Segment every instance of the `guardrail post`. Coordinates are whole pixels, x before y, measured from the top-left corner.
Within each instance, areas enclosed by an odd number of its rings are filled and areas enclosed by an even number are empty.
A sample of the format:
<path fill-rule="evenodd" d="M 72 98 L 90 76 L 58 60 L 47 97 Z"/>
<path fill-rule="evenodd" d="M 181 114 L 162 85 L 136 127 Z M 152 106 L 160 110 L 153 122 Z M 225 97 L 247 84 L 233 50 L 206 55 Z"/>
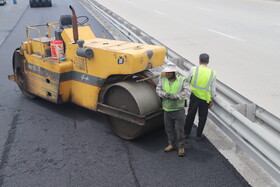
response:
<path fill-rule="evenodd" d="M 231 106 L 239 112 L 244 116 L 250 120 L 250 121 L 255 122 L 256 120 L 256 115 L 255 117 L 256 111 L 256 104 L 254 103 L 240 103 L 236 105 Z"/>
<path fill-rule="evenodd" d="M 141 36 L 140 38 L 146 42 L 146 43 L 151 44 L 151 37 L 149 36 Z"/>
<path fill-rule="evenodd" d="M 172 59 L 168 59 L 175 64 L 181 69 L 185 69 L 184 62 L 185 60 L 182 58 L 170 58 Z"/>
<path fill-rule="evenodd" d="M 131 25 L 128 23 L 124 23 L 124 26 L 129 29 L 133 31 L 131 32 L 135 32 L 131 29 Z"/>
<path fill-rule="evenodd" d="M 140 30 L 138 28 L 132 27 L 131 26 L 131 30 L 138 36 L 140 36 Z"/>
<path fill-rule="evenodd" d="M 117 21 L 122 24 L 124 24 L 124 20 L 122 18 L 118 17 L 117 16 Z"/>
<path fill-rule="evenodd" d="M 251 104 L 247 104 L 247 113 L 246 114 L 247 118 L 253 122 L 257 121 L 256 120 L 256 104 L 254 103 L 249 103 Z"/>
<path fill-rule="evenodd" d="M 238 103 L 240 104 L 234 105 L 232 107 L 242 114 L 244 116 L 246 116 L 246 111 L 247 107 L 246 104 L 242 103 L 243 104 Z"/>

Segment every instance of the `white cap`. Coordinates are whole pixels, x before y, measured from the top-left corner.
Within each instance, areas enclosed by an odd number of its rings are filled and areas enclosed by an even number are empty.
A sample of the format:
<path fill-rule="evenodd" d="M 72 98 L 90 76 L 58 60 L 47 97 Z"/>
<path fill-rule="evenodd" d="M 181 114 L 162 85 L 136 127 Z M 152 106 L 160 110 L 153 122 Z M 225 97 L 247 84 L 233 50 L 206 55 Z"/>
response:
<path fill-rule="evenodd" d="M 162 72 L 177 72 L 177 68 L 175 64 L 170 62 L 168 62 Z"/>

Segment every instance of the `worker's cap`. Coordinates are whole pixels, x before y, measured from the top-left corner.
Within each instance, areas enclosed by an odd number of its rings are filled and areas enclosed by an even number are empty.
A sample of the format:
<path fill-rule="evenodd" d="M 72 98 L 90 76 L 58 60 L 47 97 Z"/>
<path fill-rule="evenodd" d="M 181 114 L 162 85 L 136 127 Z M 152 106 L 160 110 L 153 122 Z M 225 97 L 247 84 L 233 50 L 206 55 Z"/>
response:
<path fill-rule="evenodd" d="M 175 64 L 170 62 L 168 62 L 162 72 L 177 72 L 177 68 Z"/>

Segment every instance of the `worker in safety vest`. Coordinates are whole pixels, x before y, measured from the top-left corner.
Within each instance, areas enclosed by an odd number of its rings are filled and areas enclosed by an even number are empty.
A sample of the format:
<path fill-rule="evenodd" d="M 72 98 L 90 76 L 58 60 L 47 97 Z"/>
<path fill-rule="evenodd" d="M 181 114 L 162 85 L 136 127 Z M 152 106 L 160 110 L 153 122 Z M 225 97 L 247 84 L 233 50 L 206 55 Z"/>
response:
<path fill-rule="evenodd" d="M 176 149 L 176 142 L 177 142 L 178 151 L 178 156 L 185 156 L 184 139 L 184 132 L 185 112 L 184 108 L 185 106 L 187 91 L 188 86 L 186 82 L 184 77 L 177 75 L 177 67 L 172 63 L 168 63 L 162 72 L 159 82 L 156 89 L 157 94 L 162 98 L 162 105 L 164 112 L 164 119 L 165 129 L 168 139 L 169 145 L 163 150 L 167 153 Z M 178 141 L 175 140 L 176 136 Z"/>
<path fill-rule="evenodd" d="M 213 100 L 216 95 L 216 72 L 207 67 L 209 60 L 209 54 L 204 53 L 199 56 L 199 66 L 193 67 L 191 68 L 187 79 L 190 85 L 191 94 L 188 112 L 186 119 L 185 126 L 185 135 L 187 139 L 190 134 L 194 121 L 197 110 L 198 110 L 199 120 L 196 136 L 196 141 L 202 141 L 204 137 L 202 133 L 207 119 L 208 112 L 208 108 L 211 108 L 213 105 Z"/>

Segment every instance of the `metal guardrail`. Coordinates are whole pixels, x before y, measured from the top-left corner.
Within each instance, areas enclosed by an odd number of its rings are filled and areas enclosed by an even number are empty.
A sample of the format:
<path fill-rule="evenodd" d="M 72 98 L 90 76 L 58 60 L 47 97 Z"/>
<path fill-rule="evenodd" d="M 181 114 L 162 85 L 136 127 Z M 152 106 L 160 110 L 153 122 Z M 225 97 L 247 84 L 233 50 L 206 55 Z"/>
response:
<path fill-rule="evenodd" d="M 280 183 L 280 119 L 256 104 L 252 102 L 221 82 L 217 80 L 217 96 L 214 102 L 214 106 L 209 112 L 210 119 L 218 126 L 238 145 L 261 165 L 274 178 Z M 167 57 L 166 61 L 171 61 L 177 65 L 180 69 L 179 73 L 185 76 L 187 76 L 189 69 L 195 65 L 172 50 L 143 31 L 128 22 L 102 5 L 93 0 L 83 0 L 84 3 L 109 22 L 132 42 L 165 46 L 167 49 Z"/>

